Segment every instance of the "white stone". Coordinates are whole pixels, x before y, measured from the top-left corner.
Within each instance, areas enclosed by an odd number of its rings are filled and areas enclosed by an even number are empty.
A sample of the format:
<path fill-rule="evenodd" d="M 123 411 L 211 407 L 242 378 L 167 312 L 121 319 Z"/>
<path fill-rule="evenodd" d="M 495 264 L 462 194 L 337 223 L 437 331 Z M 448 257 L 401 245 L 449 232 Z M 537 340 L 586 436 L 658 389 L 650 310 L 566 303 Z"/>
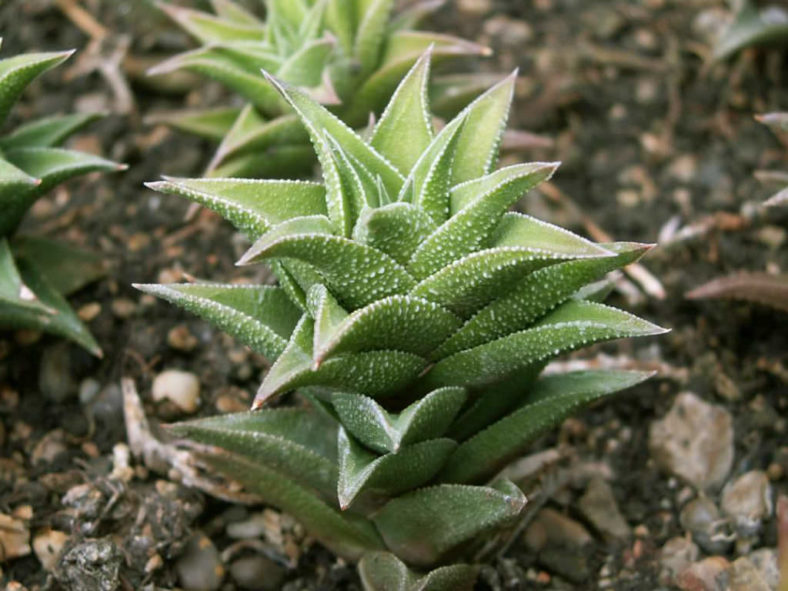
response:
<path fill-rule="evenodd" d="M 166 370 L 156 376 L 153 383 L 152 392 L 153 400 L 157 402 L 168 400 L 185 413 L 193 413 L 198 409 L 200 400 L 199 396 L 200 386 L 198 378 L 192 373 L 179 370 Z"/>
<path fill-rule="evenodd" d="M 767 475 L 762 471 L 751 471 L 742 475 L 735 480 L 728 483 L 723 490 L 720 506 L 724 514 L 731 518 L 737 531 L 746 536 L 755 534 L 760 528 L 762 522 L 772 514 L 773 507 L 772 496 L 772 489 Z"/>

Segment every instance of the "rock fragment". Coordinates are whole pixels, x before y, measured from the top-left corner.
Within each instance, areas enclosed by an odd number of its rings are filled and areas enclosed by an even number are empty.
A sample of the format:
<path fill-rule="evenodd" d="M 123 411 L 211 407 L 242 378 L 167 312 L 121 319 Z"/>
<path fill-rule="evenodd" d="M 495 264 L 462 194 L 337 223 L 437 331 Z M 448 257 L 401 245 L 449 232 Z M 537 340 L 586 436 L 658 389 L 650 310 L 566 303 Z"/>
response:
<path fill-rule="evenodd" d="M 661 469 L 682 479 L 701 490 L 717 490 L 724 482 L 732 466 L 734 454 L 733 441 L 733 427 L 731 415 L 725 408 L 707 403 L 692 393 L 683 393 L 678 396 L 670 410 L 664 418 L 652 423 L 649 436 L 649 448 L 652 456 Z"/>
<path fill-rule="evenodd" d="M 224 568 L 221 562 L 219 553 L 209 538 L 203 534 L 196 534 L 188 543 L 175 565 L 177 574 L 182 587 L 187 591 L 214 591 L 220 588 L 225 574 Z"/>
<path fill-rule="evenodd" d="M 8 515 L 0 513 L 0 562 L 29 555 L 31 551 L 30 543 L 30 532 L 25 522 Z"/>
<path fill-rule="evenodd" d="M 772 489 L 767 474 L 762 471 L 755 470 L 746 473 L 726 485 L 722 492 L 721 503 L 721 508 L 724 514 L 732 519 L 735 529 L 743 536 L 751 536 L 757 534 L 761 527 L 762 522 L 771 515 L 773 510 Z"/>
<path fill-rule="evenodd" d="M 631 536 L 631 529 L 621 513 L 610 485 L 603 478 L 596 477 L 591 479 L 585 492 L 578 503 L 578 509 L 594 528 L 608 540 L 623 541 Z"/>
<path fill-rule="evenodd" d="M 721 556 L 711 556 L 690 565 L 679 574 L 676 581 L 678 588 L 684 591 L 728 591 L 728 571 L 730 564 L 728 560 Z"/>
<path fill-rule="evenodd" d="M 39 561 L 45 570 L 49 572 L 53 571 L 57 565 L 69 536 L 63 531 L 47 529 L 37 534 L 33 540 L 33 549 Z"/>

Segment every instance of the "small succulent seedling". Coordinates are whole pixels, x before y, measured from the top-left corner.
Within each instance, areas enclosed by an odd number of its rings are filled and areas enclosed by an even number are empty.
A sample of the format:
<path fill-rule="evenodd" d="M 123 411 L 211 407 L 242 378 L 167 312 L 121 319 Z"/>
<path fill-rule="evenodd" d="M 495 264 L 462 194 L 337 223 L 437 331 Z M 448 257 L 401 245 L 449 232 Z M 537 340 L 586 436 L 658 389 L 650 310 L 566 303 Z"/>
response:
<path fill-rule="evenodd" d="M 729 25 L 722 32 L 714 48 L 714 59 L 726 59 L 749 47 L 765 45 L 785 45 L 788 41 L 788 14 L 783 3 L 778 2 L 751 0 L 741 0 L 735 3 L 738 7 Z"/>
<path fill-rule="evenodd" d="M 370 113 L 379 113 L 403 76 L 431 44 L 435 61 L 489 52 L 486 48 L 455 37 L 412 29 L 422 17 L 442 4 L 433 0 L 417 2 L 408 9 L 394 14 L 394 0 L 265 0 L 267 20 L 263 21 L 230 0 L 211 0 L 216 14 L 160 3 L 169 16 L 202 45 L 197 49 L 175 56 L 151 70 L 152 75 L 183 69 L 218 80 L 250 102 L 239 108 L 180 113 L 162 118 L 170 125 L 221 142 L 208 168 L 211 176 L 281 177 L 310 171 L 315 161 L 307 133 L 276 91 L 259 76 L 261 68 L 273 73 L 277 78 L 302 89 L 313 98 L 327 104 L 344 121 L 354 127 L 367 125 Z M 433 94 L 447 111 L 464 104 L 483 90 L 484 76 L 449 75 L 433 83 Z"/>
<path fill-rule="evenodd" d="M 44 331 L 73 340 L 94 354 L 101 355 L 101 349 L 63 297 L 103 274 L 103 262 L 93 255 L 43 238 L 17 236 L 16 231 L 24 215 L 36 200 L 52 188 L 70 178 L 96 171 L 118 171 L 123 166 L 96 156 L 60 147 L 69 136 L 98 117 L 94 114 L 75 114 L 49 117 L 26 123 L 0 137 L 0 327 Z M 4 124 L 12 107 L 28 84 L 40 74 L 66 60 L 73 52 L 61 52 L 24 54 L 0 60 L 0 125 Z"/>
<path fill-rule="evenodd" d="M 468 565 L 435 566 L 453 560 L 462 549 L 516 518 L 527 501 L 517 485 L 494 476 L 538 437 L 576 409 L 648 378 L 640 372 L 588 371 L 539 377 L 548 359 L 592 343 L 625 337 L 661 334 L 663 328 L 593 300 L 600 292 L 587 286 L 640 257 L 649 246 L 629 243 L 597 244 L 555 226 L 509 209 L 522 195 L 552 175 L 558 163 L 535 162 L 496 169 L 497 150 L 512 98 L 514 78 L 510 76 L 479 97 L 437 133 L 433 127 L 426 92 L 430 59 L 425 53 L 405 78 L 366 140 L 301 91 L 270 77 L 267 82 L 291 105 L 309 133 L 323 170 L 323 182 L 228 179 L 171 179 L 151 184 L 154 189 L 187 197 L 222 214 L 256 241 L 238 264 L 269 263 L 279 280 L 279 286 L 206 284 L 140 285 L 141 289 L 205 317 L 273 361 L 253 403 L 257 411 L 186 422 L 175 426 L 175 433 L 222 449 L 206 460 L 271 503 L 295 515 L 315 537 L 347 559 L 356 560 L 366 589 L 470 589 L 476 570 Z M 297 389 L 312 402 L 309 408 L 262 408 L 270 401 Z"/>

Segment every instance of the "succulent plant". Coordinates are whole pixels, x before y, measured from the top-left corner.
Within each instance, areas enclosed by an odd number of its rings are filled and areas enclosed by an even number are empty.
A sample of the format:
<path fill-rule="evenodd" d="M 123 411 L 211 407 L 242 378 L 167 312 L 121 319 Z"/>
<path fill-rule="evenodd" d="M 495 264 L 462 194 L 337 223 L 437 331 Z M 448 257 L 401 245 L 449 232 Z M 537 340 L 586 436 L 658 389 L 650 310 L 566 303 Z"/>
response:
<path fill-rule="evenodd" d="M 243 107 L 177 113 L 159 118 L 174 127 L 221 142 L 207 170 L 211 176 L 239 176 L 266 177 L 297 176 L 312 170 L 315 157 L 306 131 L 275 90 L 258 75 L 261 67 L 327 105 L 344 121 L 354 127 L 367 125 L 371 113 L 380 113 L 399 82 L 425 49 L 432 45 L 434 61 L 489 53 L 488 49 L 456 37 L 413 29 L 420 19 L 443 3 L 439 0 L 422 0 L 395 14 L 395 0 L 266 0 L 266 22 L 230 0 L 212 0 L 214 14 L 160 2 L 162 9 L 202 45 L 197 49 L 175 56 L 150 70 L 155 75 L 182 69 L 218 80 L 249 102 Z M 432 86 L 433 97 L 445 111 L 460 108 L 485 88 L 487 76 L 452 74 L 435 81 Z"/>
<path fill-rule="evenodd" d="M 596 301 L 604 275 L 639 258 L 649 246 L 631 243 L 597 244 L 561 228 L 508 209 L 525 193 L 552 175 L 558 163 L 519 164 L 496 170 L 497 150 L 512 100 L 514 77 L 507 78 L 479 97 L 436 134 L 426 93 L 431 56 L 427 52 L 405 77 L 368 139 L 357 134 L 303 92 L 269 76 L 268 81 L 294 109 L 308 131 L 321 164 L 324 182 L 235 179 L 170 179 L 150 184 L 156 190 L 185 197 L 219 212 L 256 241 L 238 264 L 269 263 L 280 285 L 227 285 L 204 283 L 136 286 L 210 320 L 273 362 L 254 400 L 254 412 L 200 419 L 175 425 L 175 433 L 214 448 L 205 461 L 272 504 L 297 516 L 313 536 L 344 557 L 360 561 L 359 571 L 367 589 L 463 589 L 473 584 L 475 567 L 455 563 L 421 575 L 410 568 L 426 570 L 454 559 L 462 549 L 518 517 L 527 500 L 517 485 L 494 476 L 539 436 L 576 409 L 648 378 L 641 372 L 587 371 L 539 377 L 548 360 L 567 351 L 610 339 L 663 333 L 658 326 Z M 294 408 L 262 408 L 268 402 L 297 389 L 310 404 Z"/>
<path fill-rule="evenodd" d="M 732 3 L 735 12 L 730 23 L 721 33 L 714 47 L 714 58 L 719 60 L 728 58 L 749 47 L 765 45 L 785 45 L 788 40 L 788 14 L 783 3 L 770 0 L 740 0 Z"/>
<path fill-rule="evenodd" d="M 71 339 L 96 355 L 101 355 L 100 347 L 63 297 L 103 274 L 103 263 L 99 257 L 45 238 L 18 236 L 16 231 L 25 214 L 35 201 L 53 187 L 72 177 L 98 171 L 117 171 L 124 166 L 96 156 L 60 147 L 68 137 L 99 116 L 95 114 L 73 114 L 48 117 L 25 123 L 0 137 L 0 327 L 43 331 Z M 42 73 L 66 60 L 73 52 L 61 52 L 24 54 L 0 60 L 0 125 L 5 122 L 13 106 L 29 83 Z"/>

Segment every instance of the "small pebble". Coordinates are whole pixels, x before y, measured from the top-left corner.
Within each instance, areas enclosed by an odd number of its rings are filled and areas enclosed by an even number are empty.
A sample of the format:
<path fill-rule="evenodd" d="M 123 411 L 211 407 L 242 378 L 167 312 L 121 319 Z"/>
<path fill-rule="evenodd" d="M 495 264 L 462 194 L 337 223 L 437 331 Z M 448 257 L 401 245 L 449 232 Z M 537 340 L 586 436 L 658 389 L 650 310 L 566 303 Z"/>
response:
<path fill-rule="evenodd" d="M 262 555 L 252 555 L 254 556 L 243 557 L 233 561 L 229 568 L 230 573 L 234 581 L 243 589 L 266 591 L 277 591 L 281 588 L 286 572 L 284 568 Z"/>
<path fill-rule="evenodd" d="M 623 541 L 631 536 L 631 529 L 619 510 L 612 488 L 605 480 L 599 477 L 595 477 L 590 481 L 585 493 L 578 502 L 578 509 L 597 531 L 609 540 Z"/>
<path fill-rule="evenodd" d="M 49 572 L 54 570 L 62 553 L 64 547 L 69 537 L 66 532 L 55 530 L 46 530 L 34 536 L 33 543 L 33 549 L 39 561 L 45 570 Z"/>
<path fill-rule="evenodd" d="M 127 298 L 117 298 L 112 301 L 111 306 L 112 312 L 117 318 L 124 319 L 130 318 L 136 312 L 136 303 Z"/>
<path fill-rule="evenodd" d="M 187 591 L 214 591 L 220 588 L 225 573 L 217 550 L 209 538 L 202 534 L 197 534 L 189 542 L 175 564 L 175 568 L 182 587 Z"/>
<path fill-rule="evenodd" d="M 67 451 L 65 440 L 65 432 L 61 429 L 54 429 L 46 434 L 34 447 L 31 454 L 31 460 L 34 465 L 42 463 L 51 463 L 60 455 Z"/>
<path fill-rule="evenodd" d="M 197 376 L 189 372 L 178 370 L 166 370 L 155 377 L 152 388 L 152 396 L 154 401 L 159 402 L 166 400 L 171 402 L 182 411 L 189 414 L 195 412 L 199 406 L 199 399 L 200 385 Z"/>
<path fill-rule="evenodd" d="M 773 589 L 777 589 L 780 581 L 780 577 L 777 550 L 773 548 L 762 548 L 749 554 L 748 559 L 755 565 L 764 581 Z"/>
<path fill-rule="evenodd" d="M 101 312 L 101 304 L 97 302 L 90 302 L 80 307 L 77 311 L 77 314 L 82 321 L 87 323 L 95 319 Z"/>
<path fill-rule="evenodd" d="M 524 537 L 525 544 L 533 551 L 538 551 L 547 546 L 581 548 L 591 543 L 593 538 L 582 524 L 551 508 L 542 508 L 525 532 Z"/>
<path fill-rule="evenodd" d="M 180 324 L 169 330 L 167 337 L 167 341 L 170 347 L 174 349 L 187 352 L 194 350 L 198 343 L 198 339 L 191 333 L 186 325 Z"/>
<path fill-rule="evenodd" d="M 734 481 L 728 483 L 723 490 L 721 500 L 721 508 L 723 513 L 732 519 L 736 530 L 743 536 L 752 536 L 760 530 L 761 524 L 764 520 L 771 516 L 773 510 L 772 489 L 768 477 L 765 472 L 756 470 L 745 473 Z"/>
<path fill-rule="evenodd" d="M 699 549 L 697 545 L 685 537 L 675 537 L 668 540 L 662 547 L 659 554 L 660 568 L 660 584 L 667 585 L 675 584 L 676 577 L 691 564 L 697 560 L 699 555 Z"/>
<path fill-rule="evenodd" d="M 39 369 L 39 387 L 44 395 L 53 402 L 62 402 L 75 392 L 76 388 L 72 377 L 70 349 L 68 344 L 61 342 L 45 348 L 42 354 Z"/>
<path fill-rule="evenodd" d="M 0 562 L 29 555 L 31 551 L 30 543 L 30 533 L 28 527 L 23 521 L 2 513 L 0 513 L 0 550 Z"/>
<path fill-rule="evenodd" d="M 684 530 L 691 534 L 694 541 L 707 552 L 712 554 L 725 552 L 729 547 L 734 537 L 728 534 L 725 520 L 721 519 L 719 511 L 713 501 L 703 495 L 686 504 L 681 511 L 679 518 L 680 523 Z"/>
<path fill-rule="evenodd" d="M 764 579 L 757 567 L 746 557 L 740 557 L 734 561 L 729 570 L 729 574 L 730 580 L 726 591 L 771 591 L 770 587 Z"/>
<path fill-rule="evenodd" d="M 728 578 L 727 573 L 731 563 L 722 556 L 711 556 L 700 561 L 693 563 L 683 570 L 678 576 L 676 581 L 677 587 L 683 591 L 727 591 L 727 582 Z"/>
<path fill-rule="evenodd" d="M 666 472 L 676 475 L 701 490 L 718 489 L 724 482 L 732 466 L 734 457 L 733 440 L 734 436 L 732 418 L 728 410 L 721 406 L 709 404 L 692 393 L 679 394 L 670 410 L 664 418 L 652 423 L 649 436 L 649 448 L 652 456 L 659 467 Z"/>

